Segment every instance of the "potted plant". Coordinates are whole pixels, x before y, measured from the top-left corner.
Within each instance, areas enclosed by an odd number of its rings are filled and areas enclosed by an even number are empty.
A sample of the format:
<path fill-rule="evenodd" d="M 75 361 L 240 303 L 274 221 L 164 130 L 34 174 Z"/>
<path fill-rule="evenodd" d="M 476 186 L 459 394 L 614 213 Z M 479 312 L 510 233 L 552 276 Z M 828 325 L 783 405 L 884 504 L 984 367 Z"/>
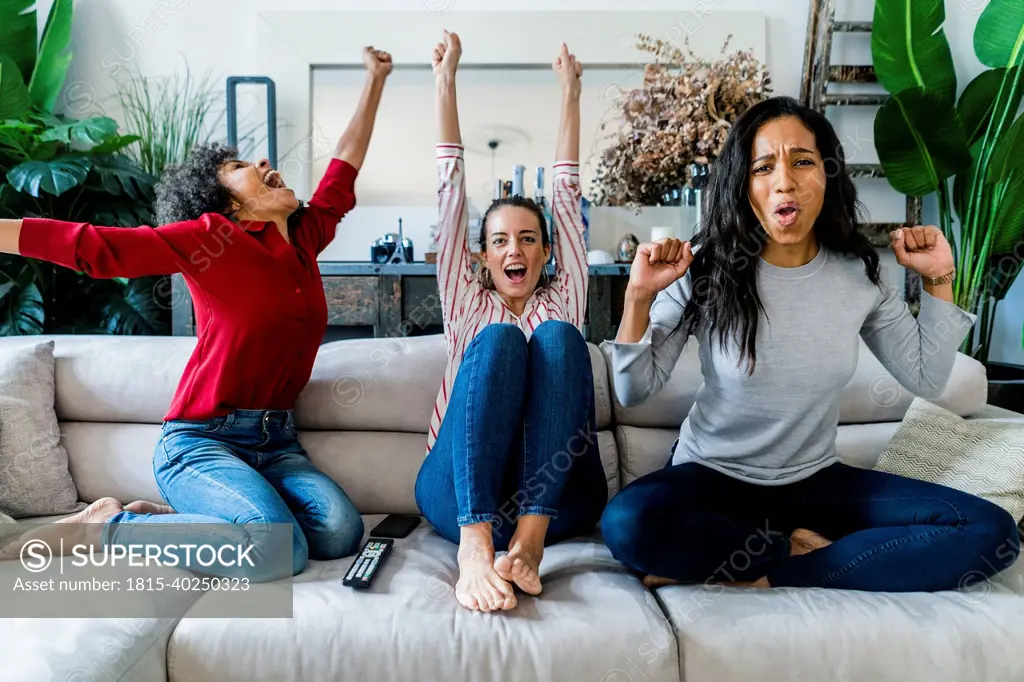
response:
<path fill-rule="evenodd" d="M 728 52 L 728 39 L 716 60 L 703 59 L 694 54 L 687 44 L 682 49 L 670 41 L 658 40 L 639 34 L 637 48 L 646 54 L 642 86 L 619 93 L 611 108 L 615 118 L 601 124 L 602 132 L 612 126 L 611 143 L 602 153 L 597 163 L 593 190 L 595 204 L 636 208 L 664 203 L 666 195 L 672 196 L 691 181 L 687 170 L 692 164 L 707 165 L 718 156 L 734 120 L 749 107 L 769 96 L 771 90 L 767 67 L 747 51 Z"/>
<path fill-rule="evenodd" d="M 957 99 L 957 81 L 951 51 L 942 27 L 945 20 L 943 0 L 876 0 L 871 38 L 872 57 L 879 82 L 892 97 L 879 109 L 874 122 L 875 145 L 888 182 L 899 192 L 913 196 L 937 195 L 941 228 L 953 249 L 957 274 L 954 284 L 955 304 L 978 315 L 978 330 L 966 339 L 961 350 L 989 365 L 991 402 L 1023 401 L 1024 368 L 997 367 L 988 362 L 996 309 L 1013 284 L 1024 263 L 1024 117 L 1018 113 L 1024 90 L 1024 4 L 1017 0 L 991 0 L 980 15 L 973 36 L 974 53 L 987 69 L 970 81 Z M 1018 386 L 997 384 L 1016 372 Z M 1008 398 L 1006 392 L 1017 390 L 1017 398 Z"/>
<path fill-rule="evenodd" d="M 118 133 L 117 122 L 103 116 L 76 120 L 54 113 L 71 60 L 72 0 L 55 0 L 37 45 L 37 18 L 31 0 L 0 0 L 0 218 L 45 217 L 127 227 L 151 221 L 154 179 L 120 153 L 139 138 Z M 90 333 L 168 334 L 170 329 L 169 288 L 159 286 L 160 278 L 98 280 L 57 266 L 17 256 L 0 256 L 0 334 Z"/>

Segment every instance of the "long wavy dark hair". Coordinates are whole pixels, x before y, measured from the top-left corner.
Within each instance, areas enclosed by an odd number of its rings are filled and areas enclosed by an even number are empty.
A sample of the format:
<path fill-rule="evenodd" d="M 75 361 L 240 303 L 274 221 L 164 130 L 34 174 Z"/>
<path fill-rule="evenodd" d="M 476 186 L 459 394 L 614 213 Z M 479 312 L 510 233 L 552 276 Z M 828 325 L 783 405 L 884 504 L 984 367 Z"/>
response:
<path fill-rule="evenodd" d="M 780 118 L 793 116 L 815 135 L 817 148 L 825 164 L 826 184 L 822 208 L 813 229 L 820 247 L 851 257 L 859 257 L 864 263 L 866 276 L 876 285 L 881 286 L 878 253 L 858 228 L 863 213 L 854 184 L 848 175 L 842 146 L 833 127 L 824 115 L 803 106 L 791 97 L 775 97 L 756 104 L 741 115 L 732 126 L 721 153 L 712 166 L 701 228 L 691 241 L 695 258 L 688 271 L 691 278 L 691 294 L 675 332 L 685 329 L 687 335 L 695 333 L 700 324 L 705 323 L 709 339 L 716 337 L 720 348 L 724 348 L 729 338 L 735 338 L 740 350 L 739 363 L 747 362 L 748 374 L 752 374 L 756 366 L 755 342 L 757 335 L 759 311 L 765 311 L 756 287 L 756 276 L 760 253 L 770 237 L 755 215 L 749 199 L 748 188 L 752 147 L 757 133 L 762 126 Z"/>

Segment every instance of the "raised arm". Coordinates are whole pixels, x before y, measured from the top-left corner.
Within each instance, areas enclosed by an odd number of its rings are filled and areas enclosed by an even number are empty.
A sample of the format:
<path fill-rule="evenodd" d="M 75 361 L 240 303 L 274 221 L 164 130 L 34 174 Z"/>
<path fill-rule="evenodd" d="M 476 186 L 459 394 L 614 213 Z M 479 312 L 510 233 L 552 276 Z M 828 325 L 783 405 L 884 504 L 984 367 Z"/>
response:
<path fill-rule="evenodd" d="M 560 291 L 566 303 L 567 322 L 579 327 L 584 323 L 589 276 L 581 201 L 579 170 L 581 77 L 583 69 L 563 42 L 560 54 L 551 65 L 562 86 L 560 124 L 553 178 L 552 216 L 553 220 L 553 246 L 557 272 L 552 285 Z"/>
<path fill-rule="evenodd" d="M 458 317 L 461 301 L 474 285 L 468 240 L 468 215 L 466 209 L 464 158 L 458 115 L 455 78 L 461 51 L 459 35 L 445 31 L 442 42 L 435 47 L 432 60 L 436 86 L 436 110 L 438 125 L 438 142 L 436 150 L 438 169 L 438 242 L 437 277 L 446 334 L 450 325 Z"/>
<path fill-rule="evenodd" d="M 96 226 L 86 223 L 76 223 L 44 219 L 0 220 L 0 251 L 46 261 L 81 271 L 95 278 L 136 277 L 184 272 L 195 277 L 205 270 L 205 264 L 212 260 L 206 254 L 221 253 L 234 237 L 236 228 L 227 218 L 208 213 L 198 220 L 174 223 L 158 227 L 141 226 L 133 228 Z"/>
<path fill-rule="evenodd" d="M 363 51 L 363 60 L 367 70 L 367 77 L 356 109 L 345 131 L 337 143 L 329 166 L 310 201 L 307 213 L 312 219 L 309 223 L 313 228 L 313 251 L 318 254 L 324 250 L 335 237 L 338 223 L 356 204 L 354 184 L 367 153 L 386 80 L 393 68 L 392 57 L 387 53 L 367 46 Z"/>
<path fill-rule="evenodd" d="M 919 226 L 911 228 L 900 228 L 889 236 L 898 263 L 922 275 L 924 282 L 919 315 L 915 318 L 906 304 L 891 287 L 886 286 L 880 291 L 877 305 L 864 322 L 860 333 L 866 344 L 887 370 L 907 389 L 922 398 L 935 398 L 942 394 L 951 373 L 959 345 L 975 321 L 976 316 L 964 311 L 954 304 L 951 283 L 954 268 L 951 248 L 939 229 L 933 226 Z M 929 282 L 929 277 L 947 281 Z"/>
<path fill-rule="evenodd" d="M 620 403 L 625 406 L 640 404 L 661 390 L 669 378 L 687 340 L 687 332 L 678 328 L 691 292 L 690 278 L 685 276 L 693 259 L 690 243 L 672 239 L 641 245 L 633 262 L 625 296 L 624 312 L 616 340 L 604 342 L 602 348 L 608 356 L 612 367 L 615 392 Z"/>
<path fill-rule="evenodd" d="M 357 170 L 361 169 L 367 152 L 386 79 L 393 69 L 391 54 L 367 46 L 363 51 L 363 60 L 367 70 L 367 78 L 357 108 L 347 128 L 338 142 L 335 150 L 334 157 L 347 163 Z"/>

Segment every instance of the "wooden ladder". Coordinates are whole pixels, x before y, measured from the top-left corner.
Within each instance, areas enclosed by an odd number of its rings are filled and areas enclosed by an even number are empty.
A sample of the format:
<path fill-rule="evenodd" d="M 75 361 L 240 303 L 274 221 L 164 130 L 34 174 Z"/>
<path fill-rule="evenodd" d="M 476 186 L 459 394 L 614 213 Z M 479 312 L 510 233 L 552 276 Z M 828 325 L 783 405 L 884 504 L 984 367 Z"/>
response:
<path fill-rule="evenodd" d="M 828 106 L 880 106 L 889 99 L 889 94 L 840 94 L 827 92 L 830 84 L 878 82 L 873 65 L 835 65 L 831 63 L 832 38 L 835 33 L 871 33 L 873 22 L 835 21 L 835 0 L 810 0 L 808 26 L 804 57 L 800 99 L 803 104 L 823 114 Z M 875 247 L 887 248 L 889 244 L 889 232 L 897 227 L 919 225 L 922 219 L 922 198 L 907 196 L 906 201 L 906 220 L 901 223 L 866 223 L 859 227 Z M 851 178 L 883 178 L 885 174 L 880 164 L 846 164 Z M 916 311 L 920 298 L 920 277 L 907 269 L 905 280 L 905 299 Z"/>

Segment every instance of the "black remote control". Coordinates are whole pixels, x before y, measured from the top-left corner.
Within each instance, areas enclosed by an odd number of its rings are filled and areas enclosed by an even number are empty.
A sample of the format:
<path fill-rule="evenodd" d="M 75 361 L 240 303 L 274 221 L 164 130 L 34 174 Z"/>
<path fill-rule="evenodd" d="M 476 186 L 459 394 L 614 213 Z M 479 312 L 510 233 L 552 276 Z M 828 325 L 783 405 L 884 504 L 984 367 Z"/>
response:
<path fill-rule="evenodd" d="M 355 559 L 343 580 L 343 585 L 360 589 L 368 588 L 371 584 L 380 567 L 391 552 L 394 541 L 389 539 L 370 538 L 364 545 L 360 553 Z"/>

